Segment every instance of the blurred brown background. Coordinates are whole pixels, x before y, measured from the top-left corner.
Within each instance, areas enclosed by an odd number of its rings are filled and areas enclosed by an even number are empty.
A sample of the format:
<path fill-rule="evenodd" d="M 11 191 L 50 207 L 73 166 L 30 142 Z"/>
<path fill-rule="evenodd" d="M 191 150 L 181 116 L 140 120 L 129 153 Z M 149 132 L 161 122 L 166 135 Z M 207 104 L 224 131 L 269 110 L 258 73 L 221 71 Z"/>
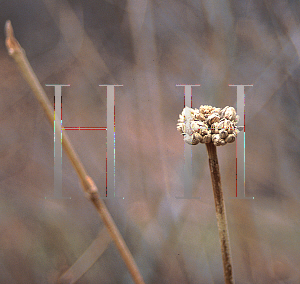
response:
<path fill-rule="evenodd" d="M 4 28 L 6 19 L 11 20 L 16 35 L 43 86 L 47 84 L 71 84 L 63 89 L 63 126 L 106 126 L 106 90 L 98 84 L 124 84 L 115 91 L 116 121 L 116 188 L 119 198 L 106 203 L 133 255 L 146 283 L 223 283 L 223 271 L 212 189 L 205 146 L 199 145 L 193 148 L 194 196 L 200 196 L 201 200 L 178 200 L 174 197 L 183 195 L 184 146 L 182 137 L 176 130 L 178 115 L 183 109 L 183 88 L 175 84 L 202 84 L 193 89 L 193 108 L 205 103 L 220 107 L 236 105 L 236 89 L 227 84 L 254 84 L 246 89 L 246 196 L 254 196 L 255 200 L 229 200 L 235 193 L 235 144 L 227 145 L 218 149 L 229 227 L 234 271 L 236 283 L 300 283 L 300 231 L 299 150 L 300 98 L 299 94 L 300 10 L 299 1 L 177 0 L 148 1 L 144 0 L 85 0 L 32 1 L 2 0 L 0 4 L 0 27 Z M 3 31 L 0 39 L 0 283 L 52 283 L 78 259 L 97 236 L 103 225 L 96 212 L 82 192 L 76 174 L 66 156 L 63 156 L 63 196 L 71 196 L 71 200 L 44 200 L 53 194 L 53 127 L 48 122 L 41 108 L 5 47 Z M 85 166 L 104 195 L 105 189 L 105 131 L 68 131 L 70 138 Z M 132 283 L 130 276 L 113 243 L 77 283 Z M 53 102 L 54 87 L 45 87 L 49 99 Z"/>

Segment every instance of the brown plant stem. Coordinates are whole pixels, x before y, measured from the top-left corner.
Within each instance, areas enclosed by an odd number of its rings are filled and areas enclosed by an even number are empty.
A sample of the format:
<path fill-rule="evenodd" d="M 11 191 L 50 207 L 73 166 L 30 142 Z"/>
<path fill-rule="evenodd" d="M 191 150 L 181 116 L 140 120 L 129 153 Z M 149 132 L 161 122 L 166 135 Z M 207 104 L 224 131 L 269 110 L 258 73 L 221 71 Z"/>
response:
<path fill-rule="evenodd" d="M 223 193 L 221 185 L 221 180 L 217 155 L 216 146 L 212 143 L 206 143 L 206 146 L 209 158 L 209 166 L 211 175 L 214 197 L 219 235 L 221 247 L 222 256 L 224 273 L 225 283 L 228 284 L 234 284 L 230 250 L 229 235 L 228 230 L 226 213 L 224 200 Z"/>
<path fill-rule="evenodd" d="M 108 210 L 104 202 L 99 198 L 98 189 L 93 180 L 88 175 L 83 165 L 73 147 L 66 133 L 63 132 L 62 144 L 78 175 L 85 191 L 101 217 L 112 239 L 116 245 L 135 283 L 139 284 L 143 284 L 144 282 L 132 255 L 129 250 L 113 219 Z M 36 75 L 35 74 L 28 61 L 24 51 L 14 36 L 13 29 L 10 21 L 8 20 L 5 25 L 6 39 L 6 45 L 9 55 L 15 60 L 19 67 L 23 76 L 26 80 L 43 108 L 52 127 L 54 123 L 54 112 L 53 107 L 50 102 Z"/>

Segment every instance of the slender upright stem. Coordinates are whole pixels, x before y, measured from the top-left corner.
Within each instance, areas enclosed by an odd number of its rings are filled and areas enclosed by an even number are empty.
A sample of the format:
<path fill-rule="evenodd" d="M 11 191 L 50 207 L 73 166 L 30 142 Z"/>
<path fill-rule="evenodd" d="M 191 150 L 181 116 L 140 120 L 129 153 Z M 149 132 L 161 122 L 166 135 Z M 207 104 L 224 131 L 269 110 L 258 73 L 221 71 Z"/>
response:
<path fill-rule="evenodd" d="M 212 182 L 214 197 L 218 227 L 223 262 L 224 276 L 226 284 L 234 284 L 233 276 L 231 258 L 230 254 L 230 250 L 229 235 L 228 230 L 226 213 L 224 200 L 223 193 L 221 185 L 221 180 L 217 155 L 216 146 L 212 143 L 206 143 L 206 146 L 209 158 L 209 164 Z"/>
<path fill-rule="evenodd" d="M 63 133 L 63 137 L 62 144 L 78 175 L 82 184 L 84 191 L 88 194 L 89 198 L 95 207 L 102 219 L 111 237 L 118 249 L 133 279 L 136 284 L 145 284 L 133 257 L 128 248 L 113 219 L 108 210 L 104 202 L 99 198 L 98 189 L 93 180 L 88 175 L 82 163 L 72 145 L 66 133 Z M 6 36 L 6 44 L 9 55 L 13 57 L 20 69 L 23 76 L 30 86 L 34 94 L 43 108 L 52 127 L 54 123 L 54 111 L 48 98 L 38 79 L 28 61 L 24 51 L 14 36 L 13 29 L 10 21 L 7 21 L 5 26 Z"/>

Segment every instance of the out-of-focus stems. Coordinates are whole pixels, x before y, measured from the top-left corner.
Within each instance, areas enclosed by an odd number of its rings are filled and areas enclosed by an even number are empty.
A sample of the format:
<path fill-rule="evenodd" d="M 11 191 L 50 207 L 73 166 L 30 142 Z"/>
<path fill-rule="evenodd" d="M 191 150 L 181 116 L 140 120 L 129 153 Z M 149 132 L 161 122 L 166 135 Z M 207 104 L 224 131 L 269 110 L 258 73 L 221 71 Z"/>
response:
<path fill-rule="evenodd" d="M 72 163 L 82 183 L 84 190 L 88 195 L 102 219 L 111 237 L 115 243 L 135 283 L 139 284 L 143 284 L 144 282 L 133 257 L 109 212 L 104 202 L 99 198 L 98 189 L 92 179 L 88 175 L 83 165 L 75 151 L 66 133 L 63 133 L 62 146 L 63 144 L 64 149 Z M 14 36 L 13 29 L 10 21 L 8 20 L 5 25 L 6 39 L 6 46 L 9 54 L 16 62 L 20 69 L 23 76 L 30 86 L 34 94 L 42 106 L 51 125 L 53 126 L 54 122 L 54 110 L 46 94 L 28 61 L 24 51 Z"/>

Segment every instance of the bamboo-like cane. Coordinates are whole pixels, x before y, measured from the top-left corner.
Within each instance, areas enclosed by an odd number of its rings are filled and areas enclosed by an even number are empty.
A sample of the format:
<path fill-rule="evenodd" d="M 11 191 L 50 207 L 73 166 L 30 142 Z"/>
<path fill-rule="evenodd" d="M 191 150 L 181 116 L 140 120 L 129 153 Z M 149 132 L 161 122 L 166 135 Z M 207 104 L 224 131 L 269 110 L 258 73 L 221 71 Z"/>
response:
<path fill-rule="evenodd" d="M 216 147 L 212 142 L 206 144 L 206 146 L 209 158 L 209 165 L 211 176 L 213 189 L 217 220 L 219 236 L 221 247 L 222 256 L 224 273 L 225 283 L 228 284 L 234 284 L 233 276 L 231 260 L 230 251 L 230 247 L 228 230 L 226 213 L 225 206 L 221 184 L 221 179 L 220 174 L 217 154 Z"/>
<path fill-rule="evenodd" d="M 63 144 L 64 149 L 72 163 L 82 183 L 84 190 L 100 215 L 112 239 L 116 245 L 133 279 L 136 284 L 145 284 L 133 257 L 128 248 L 113 219 L 108 210 L 104 202 L 99 198 L 98 189 L 92 179 L 88 175 L 83 165 L 75 151 L 66 133 L 63 133 L 62 146 Z M 9 55 L 15 60 L 19 67 L 23 76 L 30 86 L 34 94 L 42 106 L 51 125 L 53 126 L 54 122 L 54 110 L 46 94 L 28 61 L 24 51 L 14 36 L 13 29 L 10 21 L 8 20 L 5 25 L 6 39 L 6 45 Z"/>

